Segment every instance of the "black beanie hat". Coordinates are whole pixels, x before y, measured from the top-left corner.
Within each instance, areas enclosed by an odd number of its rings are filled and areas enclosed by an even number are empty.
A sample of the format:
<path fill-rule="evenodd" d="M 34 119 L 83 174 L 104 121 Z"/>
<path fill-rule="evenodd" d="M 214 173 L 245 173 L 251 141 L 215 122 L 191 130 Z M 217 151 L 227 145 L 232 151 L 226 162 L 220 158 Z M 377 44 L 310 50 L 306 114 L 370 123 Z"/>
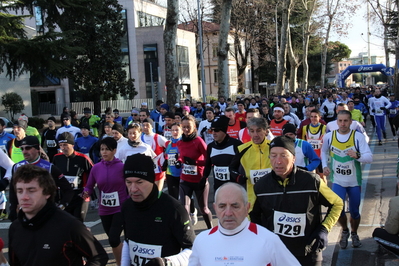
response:
<path fill-rule="evenodd" d="M 154 183 L 155 179 L 154 165 L 153 161 L 150 157 L 143 154 L 134 154 L 132 155 L 127 157 L 127 158 L 124 165 L 124 178 L 135 177 L 143 179 L 144 179 L 152 183 Z"/>
<path fill-rule="evenodd" d="M 61 134 L 58 137 L 58 143 L 65 143 L 73 145 L 75 144 L 75 140 L 73 135 L 72 134 L 68 132 L 65 132 Z"/>
<path fill-rule="evenodd" d="M 123 126 L 120 124 L 116 123 L 112 126 L 112 130 L 116 130 L 117 131 L 121 134 L 123 135 L 124 133 Z"/>
<path fill-rule="evenodd" d="M 295 155 L 295 140 L 291 138 L 284 136 L 278 136 L 273 139 L 270 144 L 270 150 L 275 147 L 281 147 L 286 149 L 294 155 Z"/>
<path fill-rule="evenodd" d="M 292 133 L 296 134 L 297 130 L 296 126 L 295 125 L 290 123 L 287 123 L 283 126 L 282 131 L 283 135 L 285 135 L 287 133 Z"/>
<path fill-rule="evenodd" d="M 229 120 L 229 118 L 223 115 L 219 116 L 221 117 L 216 117 L 211 124 L 211 128 L 219 129 L 225 133 L 227 133 L 228 126 Z"/>
<path fill-rule="evenodd" d="M 23 139 L 22 140 L 21 145 L 26 145 L 33 146 L 37 149 L 40 150 L 40 144 L 38 138 L 35 136 L 27 136 Z"/>
<path fill-rule="evenodd" d="M 175 117 L 174 113 L 172 112 L 166 112 L 164 116 L 164 118 L 169 118 L 174 119 Z"/>

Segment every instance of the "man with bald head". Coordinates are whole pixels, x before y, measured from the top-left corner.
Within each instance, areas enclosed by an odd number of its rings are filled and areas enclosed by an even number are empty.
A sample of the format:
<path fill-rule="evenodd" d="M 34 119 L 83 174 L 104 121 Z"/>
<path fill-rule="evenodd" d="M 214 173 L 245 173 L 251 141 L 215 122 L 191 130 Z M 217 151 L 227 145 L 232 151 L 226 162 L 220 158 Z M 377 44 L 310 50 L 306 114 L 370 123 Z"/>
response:
<path fill-rule="evenodd" d="M 189 262 L 189 266 L 210 265 L 227 260 L 233 263 L 238 260 L 242 265 L 301 265 L 289 251 L 282 242 L 279 237 L 263 227 L 250 222 L 247 218 L 250 205 L 247 198 L 247 194 L 244 188 L 238 184 L 229 182 L 223 185 L 216 191 L 215 196 L 214 208 L 219 221 L 218 226 L 200 233 L 194 241 L 193 250 Z"/>

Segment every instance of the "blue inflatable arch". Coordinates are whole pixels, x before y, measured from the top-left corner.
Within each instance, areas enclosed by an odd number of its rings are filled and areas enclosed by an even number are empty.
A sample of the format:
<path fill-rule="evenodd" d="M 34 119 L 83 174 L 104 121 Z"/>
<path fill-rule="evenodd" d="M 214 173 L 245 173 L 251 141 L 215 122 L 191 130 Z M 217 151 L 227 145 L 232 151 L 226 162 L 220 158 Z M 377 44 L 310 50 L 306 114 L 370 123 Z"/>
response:
<path fill-rule="evenodd" d="M 372 64 L 370 65 L 353 65 L 348 67 L 343 71 L 339 74 L 337 74 L 338 87 L 342 88 L 346 87 L 345 84 L 345 80 L 353 73 L 357 73 L 376 72 L 380 72 L 387 76 L 393 76 L 394 69 L 390 67 L 387 68 L 384 64 Z"/>

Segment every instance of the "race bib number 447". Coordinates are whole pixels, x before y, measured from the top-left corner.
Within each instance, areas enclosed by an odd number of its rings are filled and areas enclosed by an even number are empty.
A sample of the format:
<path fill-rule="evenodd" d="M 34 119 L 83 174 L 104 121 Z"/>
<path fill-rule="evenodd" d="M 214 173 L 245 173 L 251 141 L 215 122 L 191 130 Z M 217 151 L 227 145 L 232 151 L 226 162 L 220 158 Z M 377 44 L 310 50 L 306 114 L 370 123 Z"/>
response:
<path fill-rule="evenodd" d="M 275 210 L 273 220 L 274 218 L 274 233 L 287 237 L 295 238 L 296 237 L 300 237 L 304 236 L 305 229 L 306 225 L 306 214 L 304 213 L 296 214 L 276 211 Z"/>
<path fill-rule="evenodd" d="M 104 193 L 103 191 L 101 194 L 101 205 L 108 207 L 116 207 L 120 205 L 118 192 Z"/>

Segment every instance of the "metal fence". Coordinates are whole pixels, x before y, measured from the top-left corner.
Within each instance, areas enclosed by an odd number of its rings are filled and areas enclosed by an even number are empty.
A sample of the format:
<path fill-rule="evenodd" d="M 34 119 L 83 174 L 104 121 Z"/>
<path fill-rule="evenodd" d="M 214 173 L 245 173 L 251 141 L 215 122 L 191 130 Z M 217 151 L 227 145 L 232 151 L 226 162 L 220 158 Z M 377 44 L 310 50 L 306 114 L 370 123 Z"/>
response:
<path fill-rule="evenodd" d="M 72 110 L 76 111 L 78 115 L 83 114 L 83 110 L 86 106 L 92 110 L 94 109 L 94 102 L 71 102 L 73 103 L 60 104 L 40 103 L 39 108 L 39 115 L 42 114 L 60 115 L 64 107 L 68 107 L 71 111 Z M 133 107 L 140 108 L 142 102 L 147 102 L 149 110 L 154 108 L 154 101 L 151 97 L 147 99 L 120 100 L 115 100 L 101 101 L 101 111 L 103 112 L 107 107 L 111 107 L 113 111 L 113 109 L 117 109 L 121 112 L 128 112 L 130 113 Z"/>

